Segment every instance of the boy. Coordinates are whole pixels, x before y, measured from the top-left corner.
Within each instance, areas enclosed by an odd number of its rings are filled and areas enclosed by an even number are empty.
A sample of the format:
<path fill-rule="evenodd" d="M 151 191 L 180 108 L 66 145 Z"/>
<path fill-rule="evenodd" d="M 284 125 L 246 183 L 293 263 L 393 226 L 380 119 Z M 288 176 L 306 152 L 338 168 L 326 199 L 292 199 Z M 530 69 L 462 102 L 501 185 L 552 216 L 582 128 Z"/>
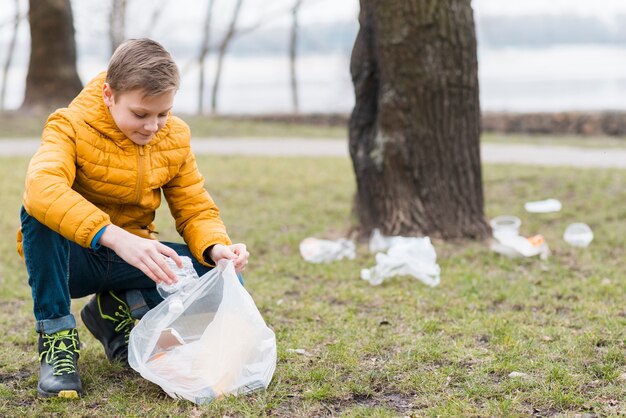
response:
<path fill-rule="evenodd" d="M 74 316 L 70 313 L 70 299 L 95 294 L 80 313 L 86 328 L 103 344 L 108 360 L 127 363 L 129 334 L 134 322 L 162 300 L 156 290 L 156 283 L 172 283 L 177 279 L 164 258 L 169 257 L 182 267 L 181 255 L 190 256 L 199 275 L 204 274 L 221 259 L 233 260 L 236 271 L 244 271 L 249 255 L 244 244 L 231 244 L 217 207 L 207 192 L 190 148 L 190 132 L 188 126 L 170 113 L 179 83 L 178 69 L 169 53 L 158 43 L 148 39 L 126 41 L 114 52 L 106 72 L 93 79 L 67 108 L 57 110 L 49 118 L 42 133 L 42 143 L 29 165 L 21 215 L 21 229 L 18 235 L 18 250 L 25 260 L 32 292 L 39 343 L 40 363 L 39 396 L 77 398 L 83 393 L 77 366 L 80 345 Z M 161 199 L 161 191 L 165 197 L 179 232 L 187 245 L 156 241 L 153 220 Z"/>

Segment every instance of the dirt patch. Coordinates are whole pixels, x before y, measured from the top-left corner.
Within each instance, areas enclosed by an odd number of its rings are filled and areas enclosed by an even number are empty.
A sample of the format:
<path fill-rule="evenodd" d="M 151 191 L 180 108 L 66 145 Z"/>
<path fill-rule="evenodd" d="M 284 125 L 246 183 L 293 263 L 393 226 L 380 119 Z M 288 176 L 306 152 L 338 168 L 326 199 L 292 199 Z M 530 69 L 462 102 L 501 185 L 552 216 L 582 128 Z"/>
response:
<path fill-rule="evenodd" d="M 4 384 L 10 387 L 14 387 L 17 382 L 21 381 L 30 377 L 33 371 L 24 369 L 21 369 L 14 372 L 9 373 L 5 372 L 0 372 L 0 384 Z"/>
<path fill-rule="evenodd" d="M 408 413 L 417 409 L 422 409 L 416 404 L 417 396 L 418 395 L 408 394 L 388 393 L 390 394 L 383 394 L 371 396 L 355 395 L 353 399 L 354 404 L 367 407 L 378 407 L 382 406 L 402 414 Z M 343 408 L 345 408 L 347 404 L 342 404 Z"/>

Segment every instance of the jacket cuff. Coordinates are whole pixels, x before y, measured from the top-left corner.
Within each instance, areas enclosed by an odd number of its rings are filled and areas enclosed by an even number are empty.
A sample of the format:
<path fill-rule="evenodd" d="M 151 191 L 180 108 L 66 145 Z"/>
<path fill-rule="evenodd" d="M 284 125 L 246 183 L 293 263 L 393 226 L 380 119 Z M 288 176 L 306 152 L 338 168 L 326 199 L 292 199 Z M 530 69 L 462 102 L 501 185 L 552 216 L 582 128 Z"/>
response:
<path fill-rule="evenodd" d="M 215 244 L 214 244 L 205 249 L 203 253 L 203 258 L 204 262 L 208 264 L 213 267 L 215 264 L 211 257 L 210 258 L 211 250 L 214 248 Z"/>
<path fill-rule="evenodd" d="M 104 232 L 106 228 L 109 225 L 106 225 L 100 229 L 96 234 L 92 240 L 90 245 L 90 249 L 97 250 L 102 246 L 99 244 L 99 240 L 101 236 Z"/>

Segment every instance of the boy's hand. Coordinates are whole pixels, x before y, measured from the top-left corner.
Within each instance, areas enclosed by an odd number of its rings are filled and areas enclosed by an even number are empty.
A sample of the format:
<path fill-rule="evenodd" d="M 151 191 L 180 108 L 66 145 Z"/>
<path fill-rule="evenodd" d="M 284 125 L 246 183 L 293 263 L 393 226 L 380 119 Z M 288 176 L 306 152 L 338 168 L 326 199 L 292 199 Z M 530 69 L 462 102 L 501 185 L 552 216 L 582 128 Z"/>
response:
<path fill-rule="evenodd" d="M 139 237 L 128 232 L 115 225 L 111 224 L 107 226 L 99 240 L 100 244 L 111 249 L 121 258 L 129 264 L 139 269 L 158 284 L 162 282 L 167 284 L 171 284 L 177 281 L 176 275 L 169 267 L 163 256 L 169 257 L 173 259 L 178 267 L 182 267 L 183 263 L 178 254 L 172 249 L 163 244 L 158 241 Z"/>
<path fill-rule="evenodd" d="M 217 244 L 213 246 L 209 254 L 210 257 L 216 265 L 221 259 L 233 260 L 235 271 L 238 273 L 243 271 L 248 263 L 249 252 L 247 250 L 245 244 L 239 243 L 228 246 L 221 244 Z"/>

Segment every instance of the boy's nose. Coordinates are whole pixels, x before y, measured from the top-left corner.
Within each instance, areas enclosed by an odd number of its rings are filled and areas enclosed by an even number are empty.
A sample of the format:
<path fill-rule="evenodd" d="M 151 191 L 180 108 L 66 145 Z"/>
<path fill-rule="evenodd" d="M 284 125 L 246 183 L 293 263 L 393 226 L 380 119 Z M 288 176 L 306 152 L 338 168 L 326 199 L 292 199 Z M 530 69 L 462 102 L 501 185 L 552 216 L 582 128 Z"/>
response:
<path fill-rule="evenodd" d="M 145 126 L 144 124 L 144 129 L 149 132 L 156 132 L 158 129 L 158 124 L 156 119 L 151 119 L 153 120 L 146 121 Z"/>

